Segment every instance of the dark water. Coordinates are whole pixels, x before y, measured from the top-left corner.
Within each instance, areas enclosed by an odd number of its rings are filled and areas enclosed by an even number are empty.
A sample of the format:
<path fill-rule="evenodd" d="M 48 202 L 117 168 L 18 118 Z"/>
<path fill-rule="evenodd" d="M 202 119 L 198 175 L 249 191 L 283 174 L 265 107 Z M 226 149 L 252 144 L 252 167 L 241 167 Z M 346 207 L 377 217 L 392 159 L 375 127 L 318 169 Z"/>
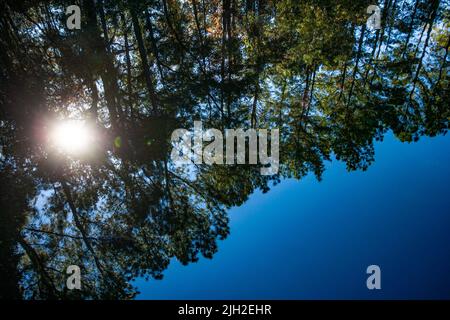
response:
<path fill-rule="evenodd" d="M 230 236 L 224 241 L 219 242 L 219 251 L 212 260 L 202 259 L 197 263 L 185 267 L 175 261 L 169 266 L 162 281 L 135 282 L 140 292 L 139 299 L 448 299 L 450 282 L 448 245 L 450 238 L 448 231 L 450 220 L 447 182 L 450 177 L 450 141 L 449 137 L 424 138 L 415 144 L 403 144 L 388 134 L 383 142 L 375 144 L 377 160 L 366 172 L 346 172 L 344 164 L 337 162 L 327 163 L 323 181 L 319 183 L 311 174 L 301 180 L 285 180 L 266 195 L 256 191 L 243 206 L 230 210 Z M 381 290 L 368 290 L 366 267 L 373 264 L 379 265 L 381 272 Z"/>

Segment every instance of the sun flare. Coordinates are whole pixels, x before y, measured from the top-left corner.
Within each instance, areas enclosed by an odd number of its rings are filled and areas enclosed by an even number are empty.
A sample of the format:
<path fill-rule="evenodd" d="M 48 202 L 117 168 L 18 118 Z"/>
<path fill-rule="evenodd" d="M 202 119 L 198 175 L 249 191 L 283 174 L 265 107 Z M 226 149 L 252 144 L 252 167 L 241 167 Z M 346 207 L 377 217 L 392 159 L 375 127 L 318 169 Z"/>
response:
<path fill-rule="evenodd" d="M 92 143 L 93 138 L 93 134 L 83 121 L 76 121 L 64 121 L 59 123 L 55 125 L 51 133 L 51 141 L 55 147 L 62 151 L 66 153 L 73 154 L 80 154 L 88 151 Z"/>

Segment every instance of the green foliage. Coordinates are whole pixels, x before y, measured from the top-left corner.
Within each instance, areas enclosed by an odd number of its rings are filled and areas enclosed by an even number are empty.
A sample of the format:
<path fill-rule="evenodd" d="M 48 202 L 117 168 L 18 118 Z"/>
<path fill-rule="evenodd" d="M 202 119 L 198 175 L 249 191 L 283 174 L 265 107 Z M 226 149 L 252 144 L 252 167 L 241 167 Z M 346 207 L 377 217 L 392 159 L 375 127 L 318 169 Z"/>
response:
<path fill-rule="evenodd" d="M 64 9 L 74 1 L 6 1 L 0 3 L 0 123 L 2 154 L 0 160 L 0 269 L 2 288 L 1 297 L 40 299 L 131 299 L 138 293 L 130 283 L 137 277 L 161 279 L 171 260 L 175 258 L 185 265 L 202 257 L 211 258 L 218 249 L 217 242 L 230 234 L 226 209 L 243 204 L 256 189 L 266 192 L 283 178 L 292 177 L 299 179 L 311 172 L 320 179 L 325 167 L 324 162 L 335 158 L 345 162 L 349 170 L 366 169 L 375 159 L 373 143 L 391 129 L 401 141 L 417 141 L 421 135 L 433 136 L 447 133 L 450 117 L 449 98 L 449 1 L 423 0 L 382 1 L 382 29 L 377 31 L 365 28 L 367 1 L 271 0 L 178 1 L 174 0 L 82 1 L 82 30 L 66 30 Z M 192 128 L 194 120 L 202 120 L 205 128 L 280 128 L 280 173 L 269 177 L 260 175 L 259 168 L 250 165 L 224 166 L 194 165 L 176 168 L 170 159 L 170 135 L 175 128 Z M 48 151 L 48 135 L 52 122 L 62 118 L 84 119 L 98 134 L 91 155 L 80 158 Z M 81 291 L 65 289 L 66 267 L 74 264 L 80 266 L 83 278 Z"/>

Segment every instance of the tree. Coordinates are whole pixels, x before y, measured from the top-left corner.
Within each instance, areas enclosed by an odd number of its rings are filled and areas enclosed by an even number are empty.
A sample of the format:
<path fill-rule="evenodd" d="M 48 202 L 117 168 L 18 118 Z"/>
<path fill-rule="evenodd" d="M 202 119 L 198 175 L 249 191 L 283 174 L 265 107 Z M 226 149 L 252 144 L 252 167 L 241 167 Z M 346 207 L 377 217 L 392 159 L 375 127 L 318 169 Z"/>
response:
<path fill-rule="evenodd" d="M 229 234 L 227 209 L 243 204 L 256 189 L 268 192 L 271 186 L 288 177 L 301 178 L 311 172 L 320 179 L 325 168 L 324 162 L 334 157 L 345 162 L 349 170 L 366 169 L 375 159 L 373 143 L 391 129 L 402 141 L 415 141 L 424 135 L 433 136 L 446 133 L 449 126 L 449 1 L 387 0 L 382 2 L 383 23 L 380 32 L 366 29 L 368 1 L 212 0 L 82 1 L 82 30 L 66 30 L 64 8 L 72 1 L 7 0 L 0 3 L 0 147 L 0 197 L 2 297 L 40 299 L 131 299 L 138 293 L 131 283 L 137 277 L 161 279 L 171 260 L 176 258 L 184 264 L 197 261 L 202 256 L 210 259 L 218 249 L 217 242 Z M 261 176 L 257 165 L 210 166 L 202 164 L 176 166 L 171 159 L 171 134 L 175 128 L 191 128 L 195 120 L 201 120 L 207 128 L 280 128 L 280 171 L 274 176 Z M 82 119 L 96 134 L 90 155 L 80 156 L 60 152 L 49 143 L 50 126 L 58 119 Z M 82 290 L 67 290 L 65 269 L 70 265 L 80 266 L 83 277 Z"/>

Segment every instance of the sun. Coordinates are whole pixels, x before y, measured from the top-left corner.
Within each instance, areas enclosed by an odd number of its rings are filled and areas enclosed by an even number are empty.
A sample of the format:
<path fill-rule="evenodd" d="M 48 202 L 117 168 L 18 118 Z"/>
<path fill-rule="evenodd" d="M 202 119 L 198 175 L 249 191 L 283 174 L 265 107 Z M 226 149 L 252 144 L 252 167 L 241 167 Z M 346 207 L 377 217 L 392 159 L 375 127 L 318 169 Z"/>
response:
<path fill-rule="evenodd" d="M 73 120 L 68 120 L 66 121 L 62 121 L 58 123 L 52 128 L 51 132 L 50 139 L 52 143 L 56 148 L 65 153 L 75 155 L 81 154 L 87 152 L 91 146 L 93 141 L 93 133 L 83 121 Z"/>

